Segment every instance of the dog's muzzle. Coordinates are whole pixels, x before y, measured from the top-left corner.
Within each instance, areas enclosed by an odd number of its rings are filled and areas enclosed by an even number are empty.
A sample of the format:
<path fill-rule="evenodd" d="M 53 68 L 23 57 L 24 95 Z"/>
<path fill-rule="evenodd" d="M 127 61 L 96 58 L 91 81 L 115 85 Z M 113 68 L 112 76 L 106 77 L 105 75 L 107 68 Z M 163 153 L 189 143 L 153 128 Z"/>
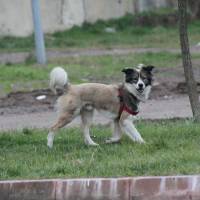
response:
<path fill-rule="evenodd" d="M 137 90 L 140 94 L 141 93 L 144 91 L 144 84 L 140 83 L 139 82 Z"/>

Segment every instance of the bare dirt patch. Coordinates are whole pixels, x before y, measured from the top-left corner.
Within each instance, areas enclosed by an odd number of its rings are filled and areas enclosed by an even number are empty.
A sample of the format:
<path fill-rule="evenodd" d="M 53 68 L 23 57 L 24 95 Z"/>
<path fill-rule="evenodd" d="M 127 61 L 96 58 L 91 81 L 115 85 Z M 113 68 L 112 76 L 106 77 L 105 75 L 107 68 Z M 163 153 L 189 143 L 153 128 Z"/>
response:
<path fill-rule="evenodd" d="M 48 89 L 42 89 L 40 90 L 36 90 L 28 92 L 14 92 L 9 94 L 5 97 L 0 99 L 0 115 L 13 114 L 20 114 L 38 112 L 52 110 L 54 106 L 53 106 L 55 102 L 57 97 Z M 46 98 L 41 100 L 37 100 L 37 97 L 42 95 L 45 95 Z"/>

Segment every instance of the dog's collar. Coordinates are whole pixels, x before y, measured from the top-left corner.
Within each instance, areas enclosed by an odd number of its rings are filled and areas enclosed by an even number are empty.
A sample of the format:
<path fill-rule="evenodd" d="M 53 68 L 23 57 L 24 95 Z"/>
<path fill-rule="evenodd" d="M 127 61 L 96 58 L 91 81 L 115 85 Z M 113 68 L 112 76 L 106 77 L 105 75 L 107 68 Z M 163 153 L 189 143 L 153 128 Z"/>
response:
<path fill-rule="evenodd" d="M 120 88 L 119 86 L 118 92 L 118 96 L 120 100 L 120 107 L 118 117 L 119 119 L 121 115 L 123 111 L 124 111 L 132 115 L 137 115 L 139 112 L 138 108 L 139 100 L 132 94 L 125 89 L 124 88 L 122 85 Z"/>

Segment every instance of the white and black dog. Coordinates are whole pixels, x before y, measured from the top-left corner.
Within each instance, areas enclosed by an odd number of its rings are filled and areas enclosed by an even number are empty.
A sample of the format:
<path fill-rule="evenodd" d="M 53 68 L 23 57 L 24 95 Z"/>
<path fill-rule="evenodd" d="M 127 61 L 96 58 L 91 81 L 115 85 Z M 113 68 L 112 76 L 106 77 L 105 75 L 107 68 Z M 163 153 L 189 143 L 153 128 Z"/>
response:
<path fill-rule="evenodd" d="M 140 143 L 144 143 L 143 139 L 132 123 L 132 116 L 137 114 L 139 112 L 138 107 L 140 101 L 147 101 L 152 85 L 152 71 L 155 66 L 149 66 L 139 65 L 136 69 L 132 68 L 126 68 L 121 71 L 125 73 L 125 79 L 123 83 L 114 85 L 108 85 L 97 83 L 86 83 L 77 85 L 73 85 L 68 82 L 67 72 L 62 67 L 57 67 L 52 70 L 50 74 L 50 86 L 53 91 L 62 90 L 63 94 L 58 99 L 58 107 L 59 117 L 56 123 L 50 128 L 47 140 L 47 144 L 51 149 L 53 146 L 53 142 L 56 131 L 72 121 L 76 116 L 81 116 L 84 140 L 87 145 L 98 145 L 91 139 L 89 129 L 92 123 L 92 121 L 94 110 L 96 110 L 113 120 L 114 128 L 111 138 L 107 142 L 109 143 L 118 142 L 121 138 L 124 131 L 132 140 Z"/>

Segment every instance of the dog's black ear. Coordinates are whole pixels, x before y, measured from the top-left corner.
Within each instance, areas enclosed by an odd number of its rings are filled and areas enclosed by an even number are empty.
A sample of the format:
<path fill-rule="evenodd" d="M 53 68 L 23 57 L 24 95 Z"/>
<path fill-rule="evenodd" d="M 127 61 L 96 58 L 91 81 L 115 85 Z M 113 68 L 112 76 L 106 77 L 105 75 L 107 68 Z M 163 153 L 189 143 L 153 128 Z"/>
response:
<path fill-rule="evenodd" d="M 131 74 L 135 71 L 131 68 L 125 68 L 121 71 L 124 72 L 126 74 Z"/>
<path fill-rule="evenodd" d="M 142 69 L 149 73 L 153 72 L 152 71 L 155 67 L 151 65 L 146 66 L 142 67 Z"/>

